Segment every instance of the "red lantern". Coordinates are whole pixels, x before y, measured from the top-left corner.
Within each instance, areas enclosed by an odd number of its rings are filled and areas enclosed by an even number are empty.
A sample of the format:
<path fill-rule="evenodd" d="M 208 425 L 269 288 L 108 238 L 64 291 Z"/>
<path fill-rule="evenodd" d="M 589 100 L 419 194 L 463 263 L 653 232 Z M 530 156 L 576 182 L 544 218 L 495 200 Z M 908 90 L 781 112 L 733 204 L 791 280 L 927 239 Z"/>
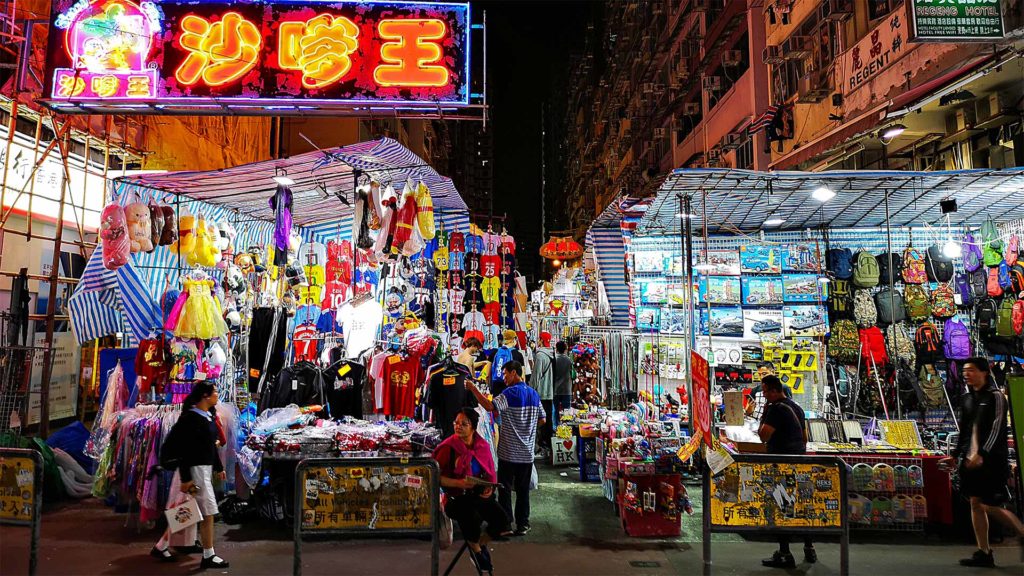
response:
<path fill-rule="evenodd" d="M 540 248 L 540 255 L 545 258 L 551 260 L 572 260 L 580 258 L 583 254 L 584 250 L 582 246 L 571 237 L 553 237 Z"/>

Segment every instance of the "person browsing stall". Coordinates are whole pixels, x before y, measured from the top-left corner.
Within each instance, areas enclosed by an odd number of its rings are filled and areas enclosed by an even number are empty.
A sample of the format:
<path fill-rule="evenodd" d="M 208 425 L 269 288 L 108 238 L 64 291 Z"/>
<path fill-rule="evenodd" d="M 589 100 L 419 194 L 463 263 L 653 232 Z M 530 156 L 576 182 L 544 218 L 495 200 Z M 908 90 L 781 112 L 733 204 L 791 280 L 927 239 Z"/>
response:
<path fill-rule="evenodd" d="M 497 451 L 498 461 L 499 502 L 516 526 L 515 534 L 524 535 L 530 531 L 530 505 L 529 496 L 536 440 L 538 428 L 546 423 L 539 395 L 522 380 L 522 365 L 514 360 L 505 363 L 502 368 L 505 389 L 492 400 L 488 398 L 474 385 L 467 384 L 483 409 L 499 414 L 501 418 Z M 515 508 L 512 507 L 512 496 L 515 492 Z"/>
<path fill-rule="evenodd" d="M 478 368 L 487 363 L 485 362 L 478 362 L 477 359 L 483 348 L 482 342 L 474 336 L 466 337 L 462 344 L 462 350 L 456 358 L 456 362 L 465 366 L 475 375 Z"/>
<path fill-rule="evenodd" d="M 766 403 L 758 432 L 760 438 L 766 445 L 766 452 L 770 454 L 797 455 L 805 455 L 807 441 L 804 412 L 802 408 L 786 395 L 784 386 L 779 378 L 773 375 L 763 376 L 761 387 Z M 789 546 L 789 536 L 779 536 L 779 549 L 771 558 L 763 560 L 762 564 L 767 567 L 791 569 L 796 565 Z M 818 560 L 812 541 L 809 537 L 805 538 L 804 557 L 806 563 L 813 563 Z"/>
<path fill-rule="evenodd" d="M 958 465 L 962 493 L 969 497 L 973 527 L 978 548 L 970 558 L 960 560 L 960 565 L 972 567 L 995 567 L 994 556 L 989 544 L 989 515 L 1016 533 L 1024 548 L 1024 526 L 1014 513 L 1002 507 L 1010 500 L 1007 485 L 1010 475 L 1007 433 L 1007 400 L 990 376 L 990 364 L 986 358 L 976 357 L 965 360 L 962 373 L 970 392 L 962 398 L 958 442 L 951 456 L 940 461 L 940 466 L 949 470 Z"/>
<path fill-rule="evenodd" d="M 557 341 L 556 346 L 556 353 L 552 362 L 553 374 L 553 425 L 557 424 L 562 412 L 570 407 L 572 398 L 572 378 L 573 364 L 572 360 L 567 354 L 568 347 L 564 341 Z"/>
<path fill-rule="evenodd" d="M 489 571 L 493 568 L 487 544 L 507 529 L 508 521 L 506 514 L 494 497 L 494 486 L 497 480 L 490 444 L 476 433 L 479 417 L 475 409 L 465 407 L 456 416 L 454 422 L 455 434 L 444 441 L 434 450 L 433 456 L 439 465 L 442 486 L 447 497 L 445 512 L 450 518 L 459 524 L 460 530 L 472 553 L 474 560 L 481 571 Z M 481 526 L 486 522 L 486 530 Z"/>

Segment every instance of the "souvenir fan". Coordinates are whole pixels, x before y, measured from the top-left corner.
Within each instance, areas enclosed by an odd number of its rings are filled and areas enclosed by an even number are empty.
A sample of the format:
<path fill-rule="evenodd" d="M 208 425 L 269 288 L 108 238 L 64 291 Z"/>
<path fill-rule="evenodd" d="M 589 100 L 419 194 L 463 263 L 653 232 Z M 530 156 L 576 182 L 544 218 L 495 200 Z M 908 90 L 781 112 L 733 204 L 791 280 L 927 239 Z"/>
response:
<path fill-rule="evenodd" d="M 149 208 L 147 205 L 140 202 L 136 202 L 126 206 L 125 211 L 131 253 L 138 253 L 142 251 L 150 252 L 153 248 L 151 237 L 152 231 Z"/>
<path fill-rule="evenodd" d="M 124 209 L 119 205 L 111 204 L 103 209 L 101 216 L 101 228 L 100 237 L 102 241 L 102 253 L 104 266 L 110 270 L 115 270 L 129 261 L 130 251 L 130 243 Z"/>
<path fill-rule="evenodd" d="M 178 223 L 176 239 L 169 244 L 170 251 L 180 257 L 190 258 L 196 247 L 197 240 L 196 233 L 196 218 L 191 215 L 183 215 Z M 166 236 L 167 224 L 165 221 L 165 234 Z"/>
<path fill-rule="evenodd" d="M 160 207 L 163 217 L 163 227 L 160 236 L 159 245 L 164 246 L 170 246 L 178 240 L 178 220 L 177 215 L 173 207 L 164 205 Z"/>
<path fill-rule="evenodd" d="M 156 246 L 161 245 L 160 241 L 163 233 L 165 219 L 163 211 L 161 207 L 150 200 L 148 207 L 150 215 L 150 228 L 151 234 L 150 238 L 152 246 L 149 251 L 152 251 Z"/>

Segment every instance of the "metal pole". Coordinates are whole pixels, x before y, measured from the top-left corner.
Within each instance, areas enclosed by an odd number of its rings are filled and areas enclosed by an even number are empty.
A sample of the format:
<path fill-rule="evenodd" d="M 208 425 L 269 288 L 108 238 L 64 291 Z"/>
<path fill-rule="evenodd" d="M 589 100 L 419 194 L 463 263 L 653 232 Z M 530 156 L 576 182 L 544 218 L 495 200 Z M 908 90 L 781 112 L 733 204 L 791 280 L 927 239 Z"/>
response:
<path fill-rule="evenodd" d="M 712 563 L 711 552 L 711 510 L 710 497 L 712 486 L 711 472 L 706 463 L 702 463 L 701 467 L 703 472 L 702 493 L 702 549 L 703 571 L 703 576 L 710 576 Z"/>
<path fill-rule="evenodd" d="M 8 127 L 8 133 L 5 145 L 3 173 L 0 179 L 0 212 L 6 202 L 7 179 L 9 170 L 10 153 L 16 129 L 18 110 L 17 91 L 11 106 L 11 115 Z"/>
<path fill-rule="evenodd" d="M 895 311 L 894 300 L 895 296 L 893 264 L 892 259 L 892 244 L 890 214 L 889 199 L 890 194 L 888 188 L 884 188 L 884 195 L 885 219 L 886 231 L 887 251 L 886 256 L 888 260 L 889 290 L 890 309 Z M 897 419 L 901 419 L 902 414 L 899 384 L 900 363 L 898 359 L 893 359 L 894 373 L 894 386 L 895 390 Z"/>
<path fill-rule="evenodd" d="M 689 399 L 688 406 L 688 417 L 690 437 L 694 434 L 693 386 L 691 356 L 689 352 L 693 350 L 695 343 L 694 325 L 695 305 L 692 292 L 693 276 L 692 231 L 689 218 L 684 218 L 686 222 L 685 230 L 681 227 L 681 238 L 682 248 L 685 260 L 686 284 L 683 288 L 687 310 L 687 326 L 686 331 L 688 348 L 684 358 L 686 369 L 687 394 Z M 691 197 L 687 195 L 677 194 L 678 201 L 681 214 L 688 214 L 691 207 Z"/>

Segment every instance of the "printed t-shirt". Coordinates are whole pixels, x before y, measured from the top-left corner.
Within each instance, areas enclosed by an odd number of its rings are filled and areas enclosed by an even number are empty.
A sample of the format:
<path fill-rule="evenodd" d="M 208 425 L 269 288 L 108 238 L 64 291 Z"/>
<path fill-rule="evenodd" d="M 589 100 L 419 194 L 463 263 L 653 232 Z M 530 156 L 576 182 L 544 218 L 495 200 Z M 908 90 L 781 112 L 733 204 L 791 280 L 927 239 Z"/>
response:
<path fill-rule="evenodd" d="M 351 289 L 348 284 L 338 281 L 327 281 L 324 287 L 324 295 L 321 304 L 323 310 L 338 310 L 347 300 L 351 299 Z"/>
<path fill-rule="evenodd" d="M 168 359 L 165 357 L 163 339 L 146 339 L 139 343 L 135 364 L 136 373 L 139 379 L 139 388 L 142 393 L 147 393 L 153 388 L 160 392 L 167 379 L 169 370 Z"/>
<path fill-rule="evenodd" d="M 332 364 L 324 370 L 323 375 L 325 390 L 331 417 L 351 416 L 357 418 L 362 418 L 363 414 L 362 405 L 363 377 L 366 371 L 365 367 L 357 363 L 343 360 Z"/>
<path fill-rule="evenodd" d="M 296 328 L 293 334 L 293 341 L 295 353 L 295 362 L 306 361 L 315 362 L 317 358 L 317 353 L 318 341 L 316 340 L 317 330 L 315 326 L 308 324 L 302 324 Z"/>
<path fill-rule="evenodd" d="M 486 320 L 484 314 L 479 311 L 472 311 L 466 313 L 463 318 L 462 324 L 466 331 L 483 331 Z"/>
<path fill-rule="evenodd" d="M 481 281 L 480 289 L 482 298 L 485 303 L 497 302 L 499 300 L 501 285 L 499 278 L 486 278 Z"/>
<path fill-rule="evenodd" d="M 485 254 L 496 255 L 501 244 L 501 239 L 500 235 L 488 232 L 483 235 L 484 251 Z"/>
<path fill-rule="evenodd" d="M 490 278 L 498 276 L 502 266 L 501 259 L 498 255 L 486 255 L 481 257 L 480 265 L 481 269 L 481 274 L 486 278 Z"/>
<path fill-rule="evenodd" d="M 513 274 L 515 270 L 516 264 L 516 257 L 512 254 L 504 254 L 501 256 L 502 264 L 502 269 L 501 274 L 504 276 L 508 276 Z"/>
<path fill-rule="evenodd" d="M 497 302 L 489 302 L 483 308 L 483 314 L 486 321 L 491 324 L 497 324 L 500 322 L 501 312 L 501 305 Z"/>
<path fill-rule="evenodd" d="M 430 378 L 429 389 L 429 408 L 433 410 L 435 424 L 442 430 L 442 438 L 447 438 L 454 433 L 453 423 L 456 416 L 463 407 L 476 407 L 477 403 L 475 397 L 466 389 L 466 375 L 459 371 L 447 371 L 440 369 Z"/>
<path fill-rule="evenodd" d="M 465 254 L 464 259 L 464 269 L 467 274 L 480 274 L 481 270 L 481 257 L 479 253 L 471 252 Z"/>
<path fill-rule="evenodd" d="M 343 332 L 346 340 L 346 357 L 353 358 L 373 346 L 382 318 L 383 311 L 379 303 L 371 299 L 354 306 L 350 303 L 344 305 L 338 313 L 338 317 L 343 328 Z"/>
<path fill-rule="evenodd" d="M 458 252 L 466 252 L 465 237 L 461 232 L 452 232 L 449 236 L 449 251 L 453 253 Z"/>
<path fill-rule="evenodd" d="M 413 418 L 415 413 L 416 393 L 421 373 L 420 356 L 410 355 L 404 359 L 398 355 L 392 355 L 384 362 L 383 371 L 383 376 L 385 383 L 385 390 L 383 406 L 383 413 L 391 416 Z"/>

